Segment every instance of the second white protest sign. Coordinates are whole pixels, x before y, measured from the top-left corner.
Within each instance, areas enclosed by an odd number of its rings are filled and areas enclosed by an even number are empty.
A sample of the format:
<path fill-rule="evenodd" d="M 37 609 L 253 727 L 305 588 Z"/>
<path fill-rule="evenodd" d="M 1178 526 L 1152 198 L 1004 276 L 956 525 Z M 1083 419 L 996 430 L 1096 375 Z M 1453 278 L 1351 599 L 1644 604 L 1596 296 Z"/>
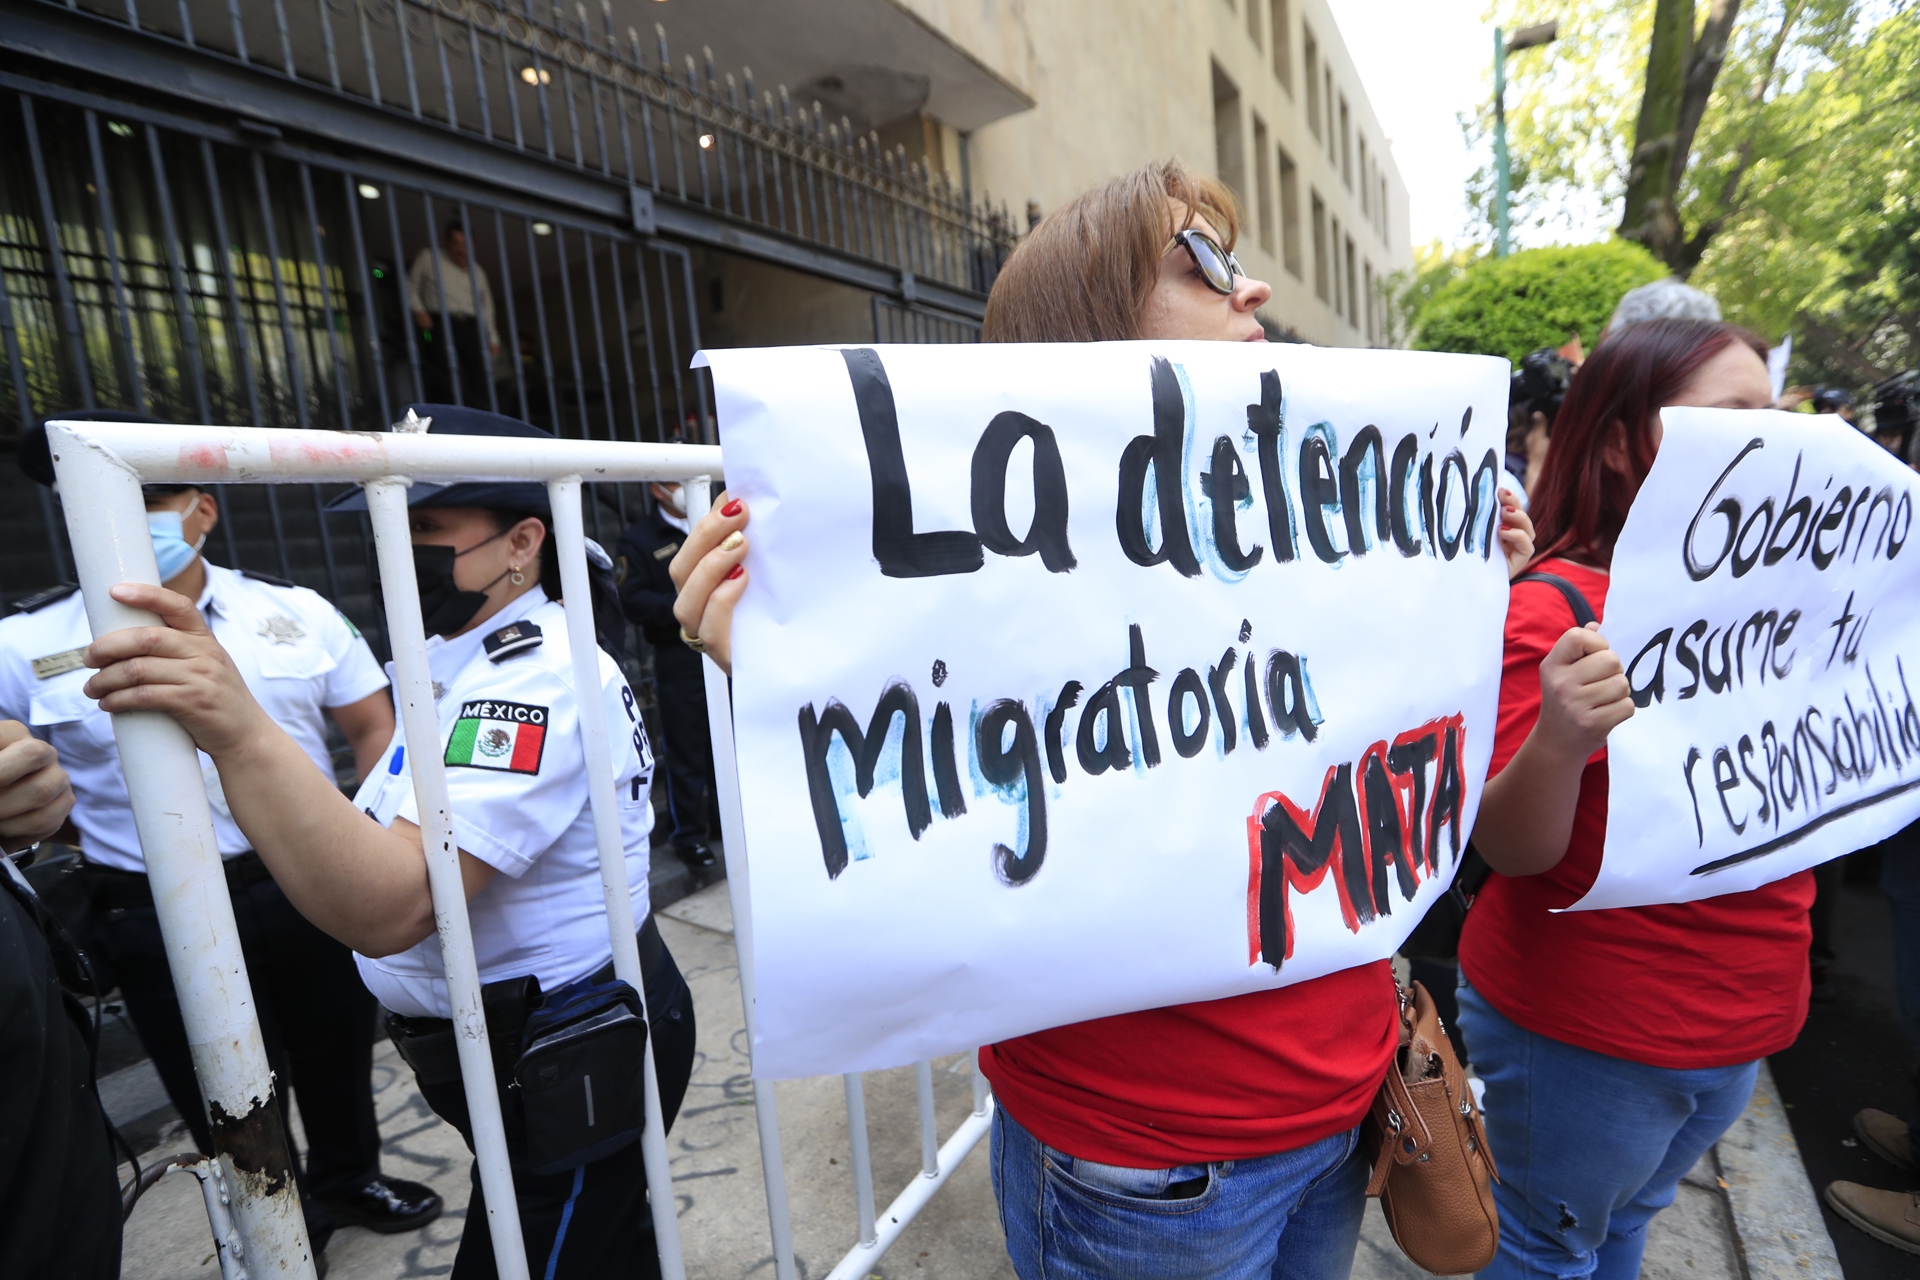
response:
<path fill-rule="evenodd" d="M 730 491 L 751 505 L 749 585 L 735 618 L 735 721 L 754 914 L 758 1075 L 776 1077 L 886 1067 L 1083 1019 L 1270 988 L 1387 957 L 1449 879 L 1471 829 L 1492 739 L 1508 574 L 1496 540 L 1507 366 L 1490 358 L 1213 343 L 710 351 Z"/>
<path fill-rule="evenodd" d="M 1912 548 L 1915 474 L 1838 417 L 1673 407 L 1662 411 L 1665 438 L 1616 544 L 1603 628 L 1628 670 L 1637 712 L 1610 735 L 1608 829 L 1600 876 L 1573 910 L 1682 902 L 1755 888 L 1880 840 L 1920 815 L 1920 712 L 1911 689 L 1920 685 L 1920 552 Z"/>

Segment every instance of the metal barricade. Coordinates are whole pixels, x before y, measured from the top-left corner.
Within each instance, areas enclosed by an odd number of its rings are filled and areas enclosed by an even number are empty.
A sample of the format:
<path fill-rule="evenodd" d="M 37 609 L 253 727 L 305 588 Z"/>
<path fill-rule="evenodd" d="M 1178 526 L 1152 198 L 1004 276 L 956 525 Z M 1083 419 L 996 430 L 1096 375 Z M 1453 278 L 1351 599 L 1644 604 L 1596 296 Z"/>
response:
<path fill-rule="evenodd" d="M 117 582 L 159 583 L 140 488 L 143 483 L 361 483 L 367 494 L 394 658 L 399 715 L 409 742 L 439 740 L 409 533 L 405 491 L 412 481 L 533 480 L 549 487 L 576 688 L 597 688 L 600 679 L 584 543 L 582 482 L 686 481 L 693 519 L 708 509 L 709 478 L 722 469 L 719 448 L 622 442 L 434 436 L 398 428 L 390 434 L 55 421 L 48 430 L 87 613 L 94 636 L 158 620 L 110 598 Z M 194 745 L 177 722 L 160 713 L 118 713 L 114 729 L 189 1041 L 231 1202 L 233 1260 L 254 1277 L 311 1277 L 314 1269 L 207 802 Z M 415 753 L 413 774 L 435 914 L 497 1268 L 504 1280 L 528 1276 L 441 753 Z M 857 1240 L 831 1273 L 832 1280 L 865 1276 L 988 1129 L 992 1102 L 975 1065 L 973 1112 L 941 1145 L 934 1117 L 931 1063 L 917 1067 L 922 1170 L 881 1215 L 876 1213 L 860 1075 L 844 1077 L 858 1212 Z M 579 698 L 588 783 L 615 973 L 644 997 L 603 699 Z M 705 671 L 729 885 L 749 1040 L 754 1026 L 751 896 L 726 677 L 709 659 Z M 644 1060 L 646 1124 L 642 1146 L 662 1275 L 678 1280 L 686 1276 L 652 1052 Z M 772 1082 L 756 1078 L 753 1084 L 776 1280 L 797 1278 Z"/>

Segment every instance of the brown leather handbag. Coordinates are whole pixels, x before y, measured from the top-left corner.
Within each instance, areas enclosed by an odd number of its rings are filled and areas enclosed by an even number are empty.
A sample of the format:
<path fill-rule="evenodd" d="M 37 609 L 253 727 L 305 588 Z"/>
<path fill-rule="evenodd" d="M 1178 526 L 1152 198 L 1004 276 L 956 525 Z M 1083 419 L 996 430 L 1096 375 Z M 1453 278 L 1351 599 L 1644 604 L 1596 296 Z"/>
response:
<path fill-rule="evenodd" d="M 1498 1241 L 1498 1216 L 1490 1184 L 1498 1178 L 1481 1119 L 1429 992 L 1418 982 L 1399 988 L 1400 1022 L 1399 1047 L 1366 1121 L 1365 1134 L 1374 1163 L 1367 1194 L 1379 1198 L 1391 1234 L 1408 1258 L 1435 1276 L 1455 1276 L 1475 1272 L 1493 1260 Z"/>

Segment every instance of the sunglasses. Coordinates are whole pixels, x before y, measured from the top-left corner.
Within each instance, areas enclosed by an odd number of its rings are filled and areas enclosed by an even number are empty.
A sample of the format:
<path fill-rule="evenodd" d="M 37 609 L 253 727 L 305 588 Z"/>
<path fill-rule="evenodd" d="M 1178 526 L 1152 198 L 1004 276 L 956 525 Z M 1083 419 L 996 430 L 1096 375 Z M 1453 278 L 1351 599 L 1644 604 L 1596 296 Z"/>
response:
<path fill-rule="evenodd" d="M 1174 234 L 1173 241 L 1187 251 L 1208 287 L 1221 295 L 1231 295 L 1234 289 L 1234 278 L 1246 274 L 1234 255 L 1228 252 L 1209 236 L 1199 230 L 1187 229 Z"/>

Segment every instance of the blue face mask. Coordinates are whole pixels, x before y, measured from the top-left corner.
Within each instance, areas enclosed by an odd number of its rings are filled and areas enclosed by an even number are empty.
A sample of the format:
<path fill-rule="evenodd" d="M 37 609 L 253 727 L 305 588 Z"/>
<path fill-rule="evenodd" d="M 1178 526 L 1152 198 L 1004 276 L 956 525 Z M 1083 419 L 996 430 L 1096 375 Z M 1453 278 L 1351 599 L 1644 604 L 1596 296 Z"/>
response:
<path fill-rule="evenodd" d="M 161 582 L 167 582 L 187 568 L 198 554 L 205 541 L 204 534 L 198 543 L 190 544 L 184 539 L 182 514 L 176 511 L 148 512 L 150 535 Z"/>

